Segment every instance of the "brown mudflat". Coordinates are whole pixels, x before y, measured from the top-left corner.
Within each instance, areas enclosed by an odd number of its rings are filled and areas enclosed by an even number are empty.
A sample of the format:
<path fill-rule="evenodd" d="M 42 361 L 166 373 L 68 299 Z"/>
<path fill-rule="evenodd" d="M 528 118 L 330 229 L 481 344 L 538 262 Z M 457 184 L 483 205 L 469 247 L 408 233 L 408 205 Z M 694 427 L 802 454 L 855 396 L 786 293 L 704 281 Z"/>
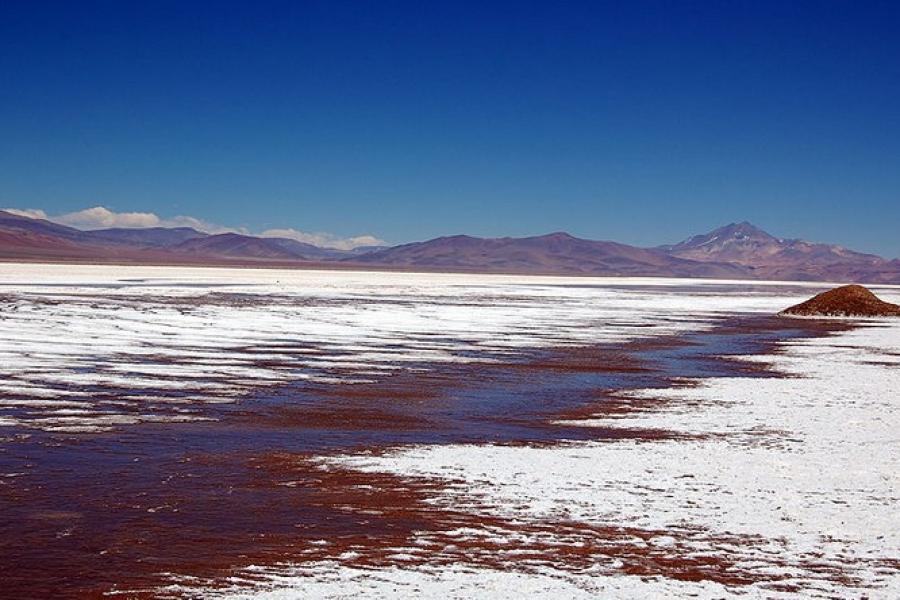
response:
<path fill-rule="evenodd" d="M 865 287 L 858 285 L 846 285 L 822 293 L 807 301 L 784 310 L 781 314 L 799 316 L 828 316 L 851 317 L 883 317 L 900 316 L 900 306 L 880 300 L 877 296 Z"/>

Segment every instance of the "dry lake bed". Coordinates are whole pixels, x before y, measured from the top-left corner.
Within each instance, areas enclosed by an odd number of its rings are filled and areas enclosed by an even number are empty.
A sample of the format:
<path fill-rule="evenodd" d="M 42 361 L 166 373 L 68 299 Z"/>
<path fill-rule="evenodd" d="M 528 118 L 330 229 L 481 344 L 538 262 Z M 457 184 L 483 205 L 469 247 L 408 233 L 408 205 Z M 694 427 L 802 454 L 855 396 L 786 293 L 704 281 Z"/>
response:
<path fill-rule="evenodd" d="M 278 599 L 297 598 L 899 598 L 900 590 L 900 321 L 777 318 L 774 314 L 829 285 L 654 279 L 575 278 L 323 271 L 1 264 L 0 284 L 0 596 L 7 598 L 142 598 Z M 900 301 L 900 288 L 874 287 L 884 300 Z"/>

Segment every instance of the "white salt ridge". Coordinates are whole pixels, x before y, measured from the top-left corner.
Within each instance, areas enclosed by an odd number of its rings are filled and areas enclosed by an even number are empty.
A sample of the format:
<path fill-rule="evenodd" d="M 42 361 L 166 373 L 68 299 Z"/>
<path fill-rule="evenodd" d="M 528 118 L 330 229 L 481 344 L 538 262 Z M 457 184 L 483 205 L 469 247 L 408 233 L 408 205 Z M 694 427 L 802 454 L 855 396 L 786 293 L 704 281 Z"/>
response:
<path fill-rule="evenodd" d="M 90 404 L 114 396 L 142 397 L 141 415 L 165 415 L 181 397 L 216 397 L 228 403 L 270 387 L 304 381 L 333 384 L 374 380 L 389 371 L 449 362 L 472 362 L 533 347 L 606 343 L 706 328 L 714 318 L 728 312 L 773 312 L 809 294 L 809 287 L 761 287 L 748 295 L 745 282 L 722 296 L 722 282 L 680 280 L 575 278 L 220 269 L 1 264 L 0 345 L 0 415 L 12 413 L 17 423 L 36 427 L 62 405 L 34 405 L 26 412 L 22 401 L 62 399 Z M 687 294 L 675 286 L 691 285 L 700 294 Z M 116 413 L 115 404 L 105 404 L 107 412 Z"/>

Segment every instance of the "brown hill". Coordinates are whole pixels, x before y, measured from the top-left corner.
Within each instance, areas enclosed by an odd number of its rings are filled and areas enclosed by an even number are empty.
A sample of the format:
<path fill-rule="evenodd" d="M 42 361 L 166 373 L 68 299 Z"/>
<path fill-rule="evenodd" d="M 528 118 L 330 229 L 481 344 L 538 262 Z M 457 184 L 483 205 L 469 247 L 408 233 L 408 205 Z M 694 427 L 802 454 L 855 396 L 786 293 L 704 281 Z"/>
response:
<path fill-rule="evenodd" d="M 24 238 L 49 240 L 53 239 L 55 243 L 62 239 L 71 242 L 84 242 L 89 238 L 89 234 L 77 229 L 57 224 L 44 219 L 33 218 L 19 215 L 0 210 L 0 230 Z"/>
<path fill-rule="evenodd" d="M 214 257 L 239 258 L 263 260 L 269 259 L 282 260 L 295 260 L 299 257 L 290 250 L 282 247 L 275 241 L 268 239 L 234 233 L 225 233 L 199 238 L 189 239 L 170 248 L 176 254 L 189 254 Z"/>
<path fill-rule="evenodd" d="M 109 244 L 93 239 L 90 233 L 52 223 L 45 220 L 28 218 L 0 211 L 0 260 L 51 261 L 67 261 L 90 262 L 104 261 L 147 262 L 160 259 L 155 255 L 133 247 L 116 244 Z"/>
<path fill-rule="evenodd" d="M 208 237 L 207 234 L 188 227 L 176 227 L 172 228 L 160 227 L 134 229 L 130 228 L 114 228 L 94 230 L 83 232 L 93 243 L 109 243 L 127 245 L 144 248 L 164 248 L 173 246 L 191 239 Z"/>
<path fill-rule="evenodd" d="M 900 316 L 900 306 L 882 301 L 868 289 L 859 285 L 847 285 L 824 292 L 807 301 L 784 310 L 781 314 L 797 316 L 812 316 L 873 317 Z"/>
<path fill-rule="evenodd" d="M 65 260 L 91 262 L 122 261 L 132 263 L 166 263 L 221 264 L 223 260 L 233 263 L 271 261 L 281 264 L 307 260 L 319 260 L 329 257 L 342 257 L 348 254 L 287 240 L 249 236 L 232 233 L 210 235 L 187 227 L 169 228 L 118 228 L 84 231 L 50 222 L 0 211 L 0 260 Z"/>

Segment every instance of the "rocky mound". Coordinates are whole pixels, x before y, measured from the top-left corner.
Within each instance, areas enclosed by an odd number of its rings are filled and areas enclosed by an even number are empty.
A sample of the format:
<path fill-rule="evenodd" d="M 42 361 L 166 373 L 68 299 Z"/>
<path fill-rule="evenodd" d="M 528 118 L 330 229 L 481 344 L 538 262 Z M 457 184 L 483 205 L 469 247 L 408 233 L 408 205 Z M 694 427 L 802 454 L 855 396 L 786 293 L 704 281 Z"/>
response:
<path fill-rule="evenodd" d="M 799 316 L 829 316 L 852 317 L 877 317 L 900 316 L 900 306 L 883 301 L 865 287 L 858 285 L 847 285 L 824 292 L 807 301 L 784 310 L 781 314 Z"/>

